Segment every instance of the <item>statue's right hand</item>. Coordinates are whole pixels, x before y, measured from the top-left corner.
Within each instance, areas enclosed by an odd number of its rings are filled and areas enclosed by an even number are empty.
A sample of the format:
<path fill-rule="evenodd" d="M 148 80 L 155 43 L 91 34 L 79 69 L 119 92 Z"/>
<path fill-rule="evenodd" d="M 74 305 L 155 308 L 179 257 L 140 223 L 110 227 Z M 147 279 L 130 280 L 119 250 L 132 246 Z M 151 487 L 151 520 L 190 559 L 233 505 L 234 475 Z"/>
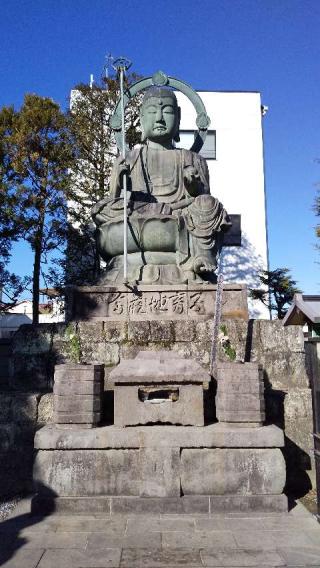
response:
<path fill-rule="evenodd" d="M 118 167 L 119 176 L 124 174 L 128 175 L 130 172 L 130 168 L 129 164 L 126 163 L 125 159 L 123 159 L 119 162 Z"/>

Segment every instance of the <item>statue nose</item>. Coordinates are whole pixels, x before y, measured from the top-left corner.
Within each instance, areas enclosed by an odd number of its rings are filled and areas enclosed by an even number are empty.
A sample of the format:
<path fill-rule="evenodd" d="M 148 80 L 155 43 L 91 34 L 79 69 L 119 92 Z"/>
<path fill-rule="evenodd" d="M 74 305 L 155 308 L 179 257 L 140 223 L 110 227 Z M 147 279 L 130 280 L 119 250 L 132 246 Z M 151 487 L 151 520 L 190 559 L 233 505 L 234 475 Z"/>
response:
<path fill-rule="evenodd" d="M 161 122 L 163 119 L 163 113 L 162 108 L 158 108 L 160 109 L 157 109 L 156 115 L 156 119 L 157 123 L 159 121 Z"/>

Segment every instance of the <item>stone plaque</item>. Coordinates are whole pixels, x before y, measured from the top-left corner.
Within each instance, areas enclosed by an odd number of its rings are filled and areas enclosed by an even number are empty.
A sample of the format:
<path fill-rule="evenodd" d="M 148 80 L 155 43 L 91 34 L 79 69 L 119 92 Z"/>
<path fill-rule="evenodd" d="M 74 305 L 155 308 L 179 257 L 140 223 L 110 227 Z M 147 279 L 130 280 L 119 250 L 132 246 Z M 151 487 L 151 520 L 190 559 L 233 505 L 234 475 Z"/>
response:
<path fill-rule="evenodd" d="M 67 310 L 67 320 L 154 320 L 158 319 L 179 320 L 188 319 L 205 320 L 214 317 L 216 292 L 217 286 L 210 284 L 199 284 L 197 285 L 171 285 L 154 286 L 148 285 L 111 287 L 113 286 L 95 286 L 69 287 L 66 294 Z M 222 304 L 222 316 L 248 319 L 247 292 L 245 285 L 231 284 L 224 285 Z"/>

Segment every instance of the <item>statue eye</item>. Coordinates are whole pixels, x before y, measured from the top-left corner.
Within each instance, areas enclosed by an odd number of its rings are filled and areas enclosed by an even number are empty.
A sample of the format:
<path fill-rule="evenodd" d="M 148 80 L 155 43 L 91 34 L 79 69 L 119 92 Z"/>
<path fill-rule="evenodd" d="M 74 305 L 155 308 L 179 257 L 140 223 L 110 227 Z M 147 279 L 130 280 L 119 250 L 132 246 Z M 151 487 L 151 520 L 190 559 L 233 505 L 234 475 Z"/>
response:
<path fill-rule="evenodd" d="M 163 108 L 163 112 L 166 114 L 170 114 L 171 115 L 175 113 L 174 110 L 175 109 L 171 106 L 166 106 Z"/>
<path fill-rule="evenodd" d="M 155 106 L 151 105 L 152 106 L 147 107 L 147 111 L 149 114 L 153 114 L 157 112 L 157 110 Z"/>

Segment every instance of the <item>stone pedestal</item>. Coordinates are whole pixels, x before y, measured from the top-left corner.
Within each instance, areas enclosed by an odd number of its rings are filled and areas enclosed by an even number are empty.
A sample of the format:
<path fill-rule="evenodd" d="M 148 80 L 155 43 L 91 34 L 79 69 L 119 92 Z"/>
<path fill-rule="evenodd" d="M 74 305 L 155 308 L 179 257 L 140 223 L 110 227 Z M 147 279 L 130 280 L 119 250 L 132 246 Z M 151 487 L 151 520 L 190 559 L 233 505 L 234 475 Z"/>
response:
<path fill-rule="evenodd" d="M 58 510 L 65 512 L 97 511 L 111 513 L 127 512 L 138 513 L 204 513 L 241 510 L 285 511 L 287 506 L 286 498 L 282 493 L 285 482 L 285 463 L 280 448 L 285 443 L 282 431 L 274 426 L 239 429 L 220 424 L 201 427 L 165 426 L 148 426 L 120 428 L 112 425 L 94 430 L 60 430 L 53 426 L 48 426 L 36 433 L 35 444 L 37 454 L 34 467 L 34 477 L 38 492 L 34 502 L 34 510 Z"/>
<path fill-rule="evenodd" d="M 102 400 L 104 377 L 104 366 L 99 364 L 62 364 L 55 367 L 54 384 L 54 422 L 61 427 L 71 427 L 75 425 L 80 425 L 84 428 L 91 428 L 97 425 L 101 421 Z"/>
<path fill-rule="evenodd" d="M 239 426 L 250 425 L 251 427 L 262 425 L 265 419 L 265 410 L 264 389 L 262 369 L 255 363 L 226 363 L 218 362 L 216 366 L 217 391 L 216 398 L 216 407 L 217 419 L 221 422 L 236 424 Z"/>

